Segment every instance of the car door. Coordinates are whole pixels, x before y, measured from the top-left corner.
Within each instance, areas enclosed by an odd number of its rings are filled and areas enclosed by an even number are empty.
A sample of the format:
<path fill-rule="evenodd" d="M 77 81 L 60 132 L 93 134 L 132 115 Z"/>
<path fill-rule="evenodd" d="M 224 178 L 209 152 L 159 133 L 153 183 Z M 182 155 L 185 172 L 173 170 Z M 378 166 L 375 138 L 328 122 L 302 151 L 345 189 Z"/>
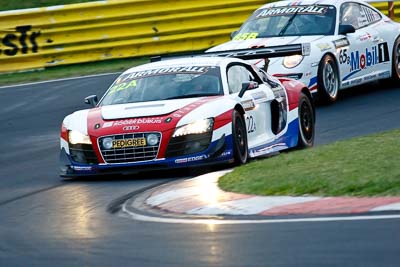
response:
<path fill-rule="evenodd" d="M 370 38 L 370 45 L 365 52 L 366 60 L 365 68 L 366 72 L 363 77 L 365 82 L 378 79 L 378 77 L 382 77 L 381 73 L 388 73 L 391 67 L 390 60 L 389 45 L 383 33 L 379 29 L 379 24 L 383 25 L 382 24 L 382 18 L 380 14 L 374 10 L 369 7 L 365 5 L 360 4 L 360 10 L 362 19 L 363 18 L 361 22 L 364 30 L 370 35 L 366 36 Z"/>
<path fill-rule="evenodd" d="M 346 34 L 350 46 L 341 47 L 339 52 L 340 54 L 340 69 L 342 80 L 342 88 L 343 88 L 360 84 L 364 81 L 364 76 L 368 74 L 372 69 L 377 51 L 376 48 L 374 32 L 368 27 L 368 21 L 365 12 L 358 3 L 347 2 L 342 4 L 339 17 L 339 25 L 351 25 L 357 30 L 353 33 Z"/>
<path fill-rule="evenodd" d="M 270 124 L 271 118 L 270 102 L 274 99 L 274 94 L 261 80 L 259 76 L 255 73 L 249 65 L 243 64 L 231 64 L 227 69 L 227 74 L 229 93 L 240 101 L 245 110 L 245 119 L 248 137 L 248 145 L 250 149 L 266 143 L 274 139 L 275 135 L 272 133 Z M 248 89 L 240 99 L 238 95 L 242 87 L 242 82 L 254 81 L 258 83 L 259 87 L 249 90 Z"/>

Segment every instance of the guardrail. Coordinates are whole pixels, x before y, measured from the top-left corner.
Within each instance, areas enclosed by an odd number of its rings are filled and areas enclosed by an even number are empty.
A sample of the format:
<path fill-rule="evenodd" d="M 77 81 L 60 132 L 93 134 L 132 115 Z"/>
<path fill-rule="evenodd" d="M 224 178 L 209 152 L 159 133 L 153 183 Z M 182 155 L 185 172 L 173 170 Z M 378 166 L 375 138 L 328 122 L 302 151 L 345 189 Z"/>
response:
<path fill-rule="evenodd" d="M 262 5 L 272 1 L 262 0 L 110 0 L 95 2 L 12 11 L 0 12 L 0 72 L 10 72 L 37 69 L 53 66 L 111 59 L 155 55 L 203 50 L 215 45 L 229 40 L 230 33 L 238 28 L 253 11 Z M 385 3 L 374 3 L 379 9 L 384 10 Z M 395 3 L 395 9 L 400 9 L 399 3 Z"/>
<path fill-rule="evenodd" d="M 103 60 L 113 58 L 123 58 L 180 52 L 185 51 L 199 51 L 223 42 L 229 39 L 229 34 L 238 28 L 243 21 L 257 8 L 268 1 L 262 0 L 147 0 L 109 0 L 94 2 L 6 12 L 0 12 L 0 36 L 2 40 L 0 44 L 0 72 L 6 72 L 47 67 L 68 64 Z"/>
<path fill-rule="evenodd" d="M 400 1 L 396 1 L 378 0 L 368 0 L 365 2 L 368 2 L 373 5 L 377 8 L 381 10 L 381 11 L 392 19 L 394 19 L 396 18 L 396 14 L 399 14 L 400 10 Z"/>

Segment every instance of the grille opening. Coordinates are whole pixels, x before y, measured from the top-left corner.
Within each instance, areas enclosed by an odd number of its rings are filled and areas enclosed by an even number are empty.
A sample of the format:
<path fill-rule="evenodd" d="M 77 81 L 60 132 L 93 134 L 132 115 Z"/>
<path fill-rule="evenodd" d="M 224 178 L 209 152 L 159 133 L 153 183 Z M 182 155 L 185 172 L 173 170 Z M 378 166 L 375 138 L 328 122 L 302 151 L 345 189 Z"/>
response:
<path fill-rule="evenodd" d="M 125 134 L 109 136 L 99 138 L 98 141 L 99 148 L 105 162 L 108 163 L 129 163 L 152 160 L 156 158 L 158 153 L 161 140 L 161 134 L 152 132 L 150 133 L 143 133 Z M 147 144 L 144 146 L 140 146 L 126 147 L 106 149 L 103 145 L 103 140 L 106 138 L 111 138 L 114 140 L 121 140 L 142 138 L 146 138 L 149 134 L 153 134 L 157 135 L 159 141 L 156 145 L 152 146 Z"/>

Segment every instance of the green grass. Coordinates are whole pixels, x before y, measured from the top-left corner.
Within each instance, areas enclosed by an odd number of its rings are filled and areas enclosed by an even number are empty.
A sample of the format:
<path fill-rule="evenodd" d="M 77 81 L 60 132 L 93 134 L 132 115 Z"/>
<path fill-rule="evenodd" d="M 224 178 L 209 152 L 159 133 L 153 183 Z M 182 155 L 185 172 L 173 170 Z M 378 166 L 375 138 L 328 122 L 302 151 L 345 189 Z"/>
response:
<path fill-rule="evenodd" d="M 234 171 L 220 178 L 219 185 L 223 190 L 258 195 L 279 195 L 300 196 L 304 195 L 325 196 L 400 196 L 400 130 L 392 131 L 338 142 L 305 150 L 288 152 L 266 159 L 254 161 L 246 165 L 234 169 Z"/>
<path fill-rule="evenodd" d="M 11 10 L 24 9 L 29 8 L 44 7 L 57 5 L 72 4 L 76 3 L 91 2 L 96 0 L 0 0 L 0 11 Z"/>
<path fill-rule="evenodd" d="M 61 78 L 74 77 L 88 75 L 93 74 L 115 72 L 121 72 L 131 67 L 149 62 L 149 57 L 140 57 L 142 58 L 126 59 L 119 59 L 95 62 L 87 63 L 75 64 L 66 66 L 62 66 L 50 67 L 42 70 L 30 71 L 26 72 L 14 73 L 0 74 L 0 85 L 11 85 L 21 83 L 56 79 Z"/>

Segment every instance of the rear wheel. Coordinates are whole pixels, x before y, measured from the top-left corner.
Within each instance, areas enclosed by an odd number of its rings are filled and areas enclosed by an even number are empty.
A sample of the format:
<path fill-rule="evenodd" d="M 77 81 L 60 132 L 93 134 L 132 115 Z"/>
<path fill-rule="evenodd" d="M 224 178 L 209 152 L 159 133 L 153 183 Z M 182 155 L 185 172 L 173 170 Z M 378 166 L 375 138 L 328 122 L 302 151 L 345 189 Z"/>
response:
<path fill-rule="evenodd" d="M 329 55 L 325 55 L 319 64 L 318 71 L 318 92 L 319 100 L 324 103 L 332 103 L 336 101 L 338 96 L 339 86 L 339 78 L 338 69 L 333 57 Z"/>
<path fill-rule="evenodd" d="M 299 125 L 298 141 L 297 148 L 303 148 L 312 147 L 314 143 L 315 129 L 315 118 L 314 107 L 312 104 L 310 99 L 303 93 L 301 93 L 299 101 L 298 112 L 299 113 L 298 117 Z"/>
<path fill-rule="evenodd" d="M 236 110 L 233 111 L 232 120 L 232 128 L 233 148 L 234 158 L 235 164 L 240 165 L 246 163 L 248 158 L 248 149 L 247 134 L 245 122 L 242 115 Z"/>

